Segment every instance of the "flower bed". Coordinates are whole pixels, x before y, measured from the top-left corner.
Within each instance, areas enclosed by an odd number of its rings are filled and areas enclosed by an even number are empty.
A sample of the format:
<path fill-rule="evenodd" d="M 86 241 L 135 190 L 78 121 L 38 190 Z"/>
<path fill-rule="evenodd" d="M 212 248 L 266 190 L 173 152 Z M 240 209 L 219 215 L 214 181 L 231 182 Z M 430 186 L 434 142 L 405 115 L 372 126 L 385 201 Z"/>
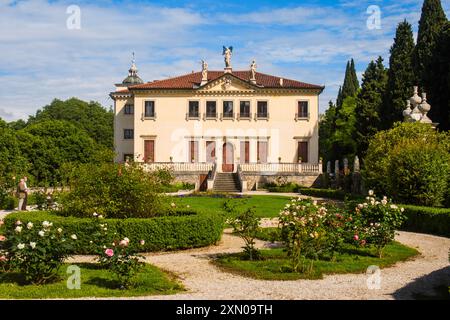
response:
<path fill-rule="evenodd" d="M 105 219 L 111 232 L 116 233 L 118 237 L 128 237 L 130 240 L 130 246 L 137 251 L 158 251 L 193 248 L 205 246 L 213 244 L 220 240 L 222 234 L 224 223 L 223 218 L 218 215 L 209 215 L 201 213 L 183 211 L 177 216 L 168 216 L 151 218 L 117 219 Z M 90 236 L 95 230 L 96 226 L 92 223 L 92 219 L 87 218 L 67 217 L 59 216 L 52 212 L 35 212 L 32 213 L 20 212 L 8 215 L 5 219 L 5 226 L 12 227 L 18 219 L 26 223 L 31 222 L 38 226 L 44 221 L 51 221 L 55 227 L 62 227 L 66 232 L 76 234 L 78 237 L 79 246 L 78 244 L 75 254 L 94 254 L 92 246 L 89 242 Z M 139 245 L 140 240 L 145 240 L 145 245 Z"/>

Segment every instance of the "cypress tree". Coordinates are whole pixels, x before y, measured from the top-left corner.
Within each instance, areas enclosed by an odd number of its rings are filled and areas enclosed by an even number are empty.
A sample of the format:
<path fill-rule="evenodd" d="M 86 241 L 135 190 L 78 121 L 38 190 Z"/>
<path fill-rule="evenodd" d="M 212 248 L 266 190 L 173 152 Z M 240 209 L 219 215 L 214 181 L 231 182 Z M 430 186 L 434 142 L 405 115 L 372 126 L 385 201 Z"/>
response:
<path fill-rule="evenodd" d="M 437 38 L 443 26 L 447 21 L 447 19 L 442 7 L 440 0 L 424 0 L 419 26 L 417 42 L 414 54 L 414 67 L 418 77 L 417 81 L 424 90 L 428 90 L 433 81 L 434 76 L 430 67 L 431 67 L 432 60 Z M 431 100 L 433 97 L 430 97 L 430 102 Z"/>
<path fill-rule="evenodd" d="M 414 49 L 414 43 L 412 26 L 405 20 L 398 25 L 393 45 L 390 50 L 390 55 L 386 95 L 384 103 L 382 107 L 381 118 L 384 129 L 391 128 L 394 122 L 402 120 L 402 112 L 405 108 L 407 99 L 412 95 L 412 88 L 414 85 L 414 71 L 412 62 Z"/>
<path fill-rule="evenodd" d="M 437 40 L 436 46 L 433 58 L 432 68 L 434 76 L 434 80 L 428 91 L 428 95 L 430 98 L 431 110 L 428 115 L 433 122 L 438 122 L 439 124 L 438 128 L 441 130 L 450 130 L 450 22 L 447 22 L 444 26 Z"/>
<path fill-rule="evenodd" d="M 384 94 L 386 89 L 387 81 L 387 71 L 384 66 L 382 57 L 378 57 L 376 61 L 371 61 L 368 66 L 363 75 L 362 86 L 357 99 L 355 111 L 356 117 L 355 127 L 356 128 L 354 137 L 357 143 L 357 154 L 361 156 L 364 155 L 368 145 L 369 140 L 375 133 L 381 129 L 381 123 L 380 112 L 382 107 Z"/>
<path fill-rule="evenodd" d="M 343 99 L 342 98 L 342 86 L 340 86 L 339 89 L 336 101 L 336 105 L 338 108 L 342 106 Z"/>
<path fill-rule="evenodd" d="M 350 97 L 355 97 L 357 94 L 358 88 L 359 86 L 356 74 L 355 65 L 352 58 L 352 60 L 348 62 L 347 63 L 346 71 L 344 81 L 342 88 L 342 100 L 345 100 L 345 98 Z"/>

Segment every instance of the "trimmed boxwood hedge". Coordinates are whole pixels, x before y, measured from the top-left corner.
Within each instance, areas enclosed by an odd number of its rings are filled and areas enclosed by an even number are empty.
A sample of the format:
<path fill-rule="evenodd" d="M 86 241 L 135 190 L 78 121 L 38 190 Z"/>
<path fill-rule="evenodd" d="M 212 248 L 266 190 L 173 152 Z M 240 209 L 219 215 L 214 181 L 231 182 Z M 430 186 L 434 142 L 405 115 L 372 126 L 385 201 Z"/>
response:
<path fill-rule="evenodd" d="M 405 208 L 404 212 L 408 219 L 405 222 L 402 227 L 403 230 L 408 231 L 426 233 L 450 237 L 450 208 L 436 208 L 420 206 L 408 205 L 398 205 Z"/>
<path fill-rule="evenodd" d="M 184 212 L 180 212 L 181 215 L 150 218 L 107 219 L 103 220 L 108 224 L 109 231 L 117 233 L 119 237 L 128 237 L 130 240 L 130 246 L 136 246 L 139 250 L 144 252 L 194 248 L 210 245 L 218 242 L 221 238 L 224 226 L 224 219 L 222 216 L 202 213 Z M 95 226 L 90 218 L 64 217 L 56 215 L 55 213 L 41 211 L 43 212 L 19 212 L 8 215 L 5 219 L 5 226 L 9 228 L 13 226 L 16 221 L 20 220 L 25 223 L 30 222 L 37 226 L 46 220 L 54 223 L 54 227 L 62 227 L 66 232 L 77 235 L 79 244 L 76 254 L 94 254 L 88 241 L 90 241 L 89 235 L 93 233 Z M 145 246 L 138 246 L 139 240 L 145 240 Z"/>

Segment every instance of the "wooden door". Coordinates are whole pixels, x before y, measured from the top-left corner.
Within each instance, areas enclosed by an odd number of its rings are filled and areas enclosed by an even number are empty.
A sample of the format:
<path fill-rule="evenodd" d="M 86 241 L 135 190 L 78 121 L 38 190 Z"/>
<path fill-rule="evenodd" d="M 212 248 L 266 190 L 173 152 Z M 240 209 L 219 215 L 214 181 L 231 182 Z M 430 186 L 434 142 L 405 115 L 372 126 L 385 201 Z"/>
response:
<path fill-rule="evenodd" d="M 206 174 L 201 174 L 199 178 L 200 180 L 200 184 L 199 191 L 207 191 L 207 189 L 208 175 Z"/>
<path fill-rule="evenodd" d="M 149 162 L 151 163 L 155 161 L 155 149 L 154 151 L 155 141 L 153 140 L 145 140 L 144 143 L 144 162 Z"/>
<path fill-rule="evenodd" d="M 241 150 L 240 159 L 240 163 L 248 163 L 250 162 L 249 149 L 249 141 L 242 141 L 241 144 Z"/>
<path fill-rule="evenodd" d="M 233 172 L 234 170 L 234 157 L 233 146 L 229 143 L 224 143 L 223 148 L 223 154 L 222 171 L 225 172 Z"/>
<path fill-rule="evenodd" d="M 301 157 L 301 162 L 305 162 L 306 164 L 308 161 L 308 142 L 302 141 L 300 142 L 298 142 L 298 158 L 299 162 Z"/>
<path fill-rule="evenodd" d="M 189 157 L 190 162 L 198 162 L 198 141 L 190 141 L 190 159 Z"/>

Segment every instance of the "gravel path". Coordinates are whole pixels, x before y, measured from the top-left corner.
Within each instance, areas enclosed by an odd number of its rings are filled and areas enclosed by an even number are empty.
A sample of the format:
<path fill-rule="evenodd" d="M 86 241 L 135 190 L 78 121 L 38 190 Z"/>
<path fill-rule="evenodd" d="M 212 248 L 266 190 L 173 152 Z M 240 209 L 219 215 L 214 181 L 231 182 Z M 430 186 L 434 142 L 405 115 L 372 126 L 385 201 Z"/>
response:
<path fill-rule="evenodd" d="M 450 269 L 448 259 L 448 254 L 450 246 L 450 239 L 428 235 L 405 232 L 399 232 L 397 240 L 409 246 L 417 248 L 422 254 L 413 260 L 399 263 L 392 267 L 381 270 L 381 288 L 369 290 L 367 286 L 367 276 L 363 274 L 329 275 L 320 280 L 271 281 L 250 279 L 221 271 L 209 262 L 216 253 L 230 253 L 240 251 L 243 243 L 240 239 L 230 234 L 230 230 L 226 230 L 221 242 L 218 246 L 168 253 L 146 254 L 146 261 L 159 267 L 177 274 L 188 291 L 180 294 L 165 296 L 136 297 L 131 299 L 198 299 L 202 300 L 219 299 L 316 299 L 412 299 L 414 293 L 421 293 L 434 294 L 433 287 L 446 281 L 450 286 Z M 92 258 L 77 256 L 74 261 L 85 262 Z M 265 247 L 271 245 L 258 240 L 257 247 Z"/>

